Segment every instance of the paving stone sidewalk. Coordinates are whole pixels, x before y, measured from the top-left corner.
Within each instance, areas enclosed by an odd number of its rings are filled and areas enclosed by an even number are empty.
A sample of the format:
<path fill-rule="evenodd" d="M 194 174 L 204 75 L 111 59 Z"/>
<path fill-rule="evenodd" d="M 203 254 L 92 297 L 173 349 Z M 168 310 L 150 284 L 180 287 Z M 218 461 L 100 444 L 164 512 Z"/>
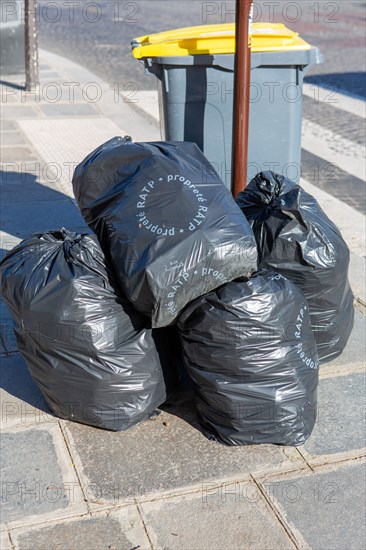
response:
<path fill-rule="evenodd" d="M 353 268 L 351 279 L 357 300 L 355 326 L 347 348 L 341 357 L 321 368 L 318 420 L 313 435 L 303 447 L 291 448 L 267 445 L 232 448 L 207 440 L 200 431 L 191 397 L 163 407 L 161 414 L 125 433 L 113 433 L 54 418 L 29 375 L 15 344 L 10 315 L 2 303 L 1 394 L 2 502 L 1 548 L 63 550 L 150 549 L 211 550 L 312 548 L 318 550 L 362 550 L 366 539 L 364 513 L 365 457 L 365 323 L 363 274 Z M 117 134 L 134 134 L 139 139 L 158 139 L 158 127 L 136 108 L 120 100 L 111 103 L 104 87 L 106 98 L 94 104 L 84 100 L 81 91 L 72 105 L 67 98 L 56 103 L 34 97 L 22 103 L 21 95 L 6 93 L 13 100 L 2 104 L 4 121 L 1 136 L 1 248 L 3 254 L 30 233 L 64 226 L 72 230 L 88 231 L 73 200 L 68 173 L 76 162 L 101 142 Z M 42 64 L 42 82 L 59 81 L 63 98 L 71 78 L 88 81 L 89 75 L 73 64 L 49 63 Z M 335 198 L 328 201 L 319 195 L 335 222 L 345 227 L 348 242 L 352 247 L 353 226 L 345 224 Z M 354 247 L 355 264 L 364 268 L 364 261 Z"/>

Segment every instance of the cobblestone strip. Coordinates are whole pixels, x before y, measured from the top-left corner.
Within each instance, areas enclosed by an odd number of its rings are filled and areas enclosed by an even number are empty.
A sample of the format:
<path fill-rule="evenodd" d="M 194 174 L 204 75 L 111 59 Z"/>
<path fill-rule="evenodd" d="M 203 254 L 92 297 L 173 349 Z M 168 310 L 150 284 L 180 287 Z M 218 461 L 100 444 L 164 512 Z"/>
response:
<path fill-rule="evenodd" d="M 365 123 L 361 116 L 356 116 L 337 108 L 337 104 L 327 103 L 318 101 L 304 95 L 303 100 L 303 115 L 306 120 L 313 122 L 332 132 L 353 143 L 356 149 L 358 149 L 357 145 L 365 146 Z"/>

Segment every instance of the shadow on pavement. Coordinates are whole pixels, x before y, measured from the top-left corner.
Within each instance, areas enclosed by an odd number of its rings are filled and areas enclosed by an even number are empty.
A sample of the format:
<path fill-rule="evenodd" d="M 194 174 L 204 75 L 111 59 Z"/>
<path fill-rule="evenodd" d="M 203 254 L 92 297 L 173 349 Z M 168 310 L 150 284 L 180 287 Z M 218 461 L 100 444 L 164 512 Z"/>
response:
<path fill-rule="evenodd" d="M 0 229 L 8 235 L 21 239 L 27 238 L 34 233 L 52 230 L 58 230 L 63 227 L 85 233 L 91 233 L 77 208 L 72 202 L 70 198 L 61 192 L 40 182 L 35 174 L 25 171 L 0 171 L 1 213 Z M 4 236 L 2 246 L 7 251 L 14 246 L 15 240 Z"/>
<path fill-rule="evenodd" d="M 67 226 L 71 223 L 78 226 L 84 223 L 77 209 L 66 195 L 39 182 L 35 174 L 25 171 L 0 170 L 0 228 L 5 234 L 1 238 L 0 261 L 21 240 L 35 233 Z M 22 358 L 18 352 L 13 331 L 13 321 L 7 308 L 1 299 L 0 308 L 1 325 L 0 336 L 1 364 L 0 375 L 0 385 L 9 395 L 2 399 L 4 421 L 11 418 L 15 415 L 26 415 L 26 418 L 38 413 L 40 415 L 44 412 L 51 414 L 41 393 L 29 374 Z M 30 411 L 30 406 L 37 410 Z M 86 226 L 86 232 L 90 232 Z M 14 397 L 20 401 L 14 401 Z"/>
<path fill-rule="evenodd" d="M 0 381 L 0 386 L 8 395 L 2 396 L 2 419 L 5 423 L 16 415 L 21 417 L 23 421 L 27 421 L 41 420 L 44 413 L 54 416 L 47 404 L 36 384 L 31 377 L 27 369 L 24 361 L 20 354 L 17 353 L 10 356 L 1 358 Z M 15 397 L 20 402 L 15 401 Z"/>
<path fill-rule="evenodd" d="M 305 79 L 306 83 L 317 85 L 324 87 L 329 88 L 330 92 L 339 92 L 351 96 L 366 100 L 366 72 L 351 72 L 349 73 L 338 73 L 314 75 L 307 76 Z"/>
<path fill-rule="evenodd" d="M 202 429 L 199 423 L 198 418 L 195 402 L 193 390 L 179 392 L 166 401 L 166 402 L 158 408 L 185 421 L 186 423 L 190 425 L 195 429 L 203 433 Z"/>
<path fill-rule="evenodd" d="M 2 86 L 6 86 L 7 88 L 11 88 L 22 91 L 25 91 L 25 86 L 21 84 L 18 83 L 0 79 L 0 85 Z"/>

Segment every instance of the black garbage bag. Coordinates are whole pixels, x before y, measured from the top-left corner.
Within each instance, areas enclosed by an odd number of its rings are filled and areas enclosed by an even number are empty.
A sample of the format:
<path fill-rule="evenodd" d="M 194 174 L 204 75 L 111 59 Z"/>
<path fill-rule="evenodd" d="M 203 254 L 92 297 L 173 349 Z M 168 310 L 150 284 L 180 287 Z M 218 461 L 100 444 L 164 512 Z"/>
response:
<path fill-rule="evenodd" d="M 307 193 L 298 185 L 284 177 L 269 171 L 257 175 L 237 198 L 237 202 L 253 229 L 258 246 L 259 268 L 277 271 L 299 286 L 306 296 L 309 305 L 312 328 L 317 342 L 319 358 L 321 363 L 329 361 L 341 354 L 347 342 L 352 329 L 354 316 L 353 297 L 348 280 L 349 250 L 336 226 L 330 220 L 313 197 Z"/>
<path fill-rule="evenodd" d="M 230 445 L 238 445 L 266 443 L 297 446 L 303 444 L 311 434 L 316 418 L 316 408 L 318 376 L 318 359 L 315 339 L 311 330 L 307 302 L 301 291 L 281 275 L 271 272 L 259 272 L 248 280 L 228 283 L 191 303 L 179 317 L 178 326 L 180 331 L 186 366 L 195 386 L 198 415 L 206 437 Z"/>
<path fill-rule="evenodd" d="M 40 388 L 51 410 L 60 417 L 115 431 L 124 430 L 148 418 L 165 399 L 165 387 L 160 363 L 153 339 L 151 330 L 146 329 L 146 317 L 135 311 L 129 303 L 116 295 L 110 283 L 103 254 L 95 238 L 61 230 L 56 232 L 37 234 L 23 241 L 6 256 L 0 265 L 1 283 L 4 298 L 15 321 L 15 330 L 18 347 L 25 359 L 30 373 Z"/>
<path fill-rule="evenodd" d="M 250 227 L 224 184 L 196 145 L 188 142 L 133 143 L 126 138 L 116 137 L 94 151 L 76 168 L 73 179 L 74 193 L 85 220 L 97 235 L 104 252 L 114 269 L 117 280 L 124 294 L 136 308 L 151 318 L 153 328 L 167 326 L 173 323 L 181 310 L 193 299 L 239 276 L 249 276 L 257 267 L 257 254 L 255 240 Z"/>

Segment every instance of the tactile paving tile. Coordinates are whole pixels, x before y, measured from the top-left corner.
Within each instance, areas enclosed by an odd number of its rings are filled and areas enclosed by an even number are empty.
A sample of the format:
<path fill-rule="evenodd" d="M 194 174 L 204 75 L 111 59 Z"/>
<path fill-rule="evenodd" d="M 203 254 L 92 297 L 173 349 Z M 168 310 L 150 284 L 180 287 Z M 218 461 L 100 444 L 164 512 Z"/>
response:
<path fill-rule="evenodd" d="M 51 120 L 19 120 L 19 125 L 39 155 L 46 165 L 44 172 L 49 180 L 54 178 L 54 182 L 67 196 L 74 197 L 71 182 L 74 169 L 87 155 L 104 142 L 116 136 L 123 135 L 121 129 L 109 119 L 74 119 Z"/>

